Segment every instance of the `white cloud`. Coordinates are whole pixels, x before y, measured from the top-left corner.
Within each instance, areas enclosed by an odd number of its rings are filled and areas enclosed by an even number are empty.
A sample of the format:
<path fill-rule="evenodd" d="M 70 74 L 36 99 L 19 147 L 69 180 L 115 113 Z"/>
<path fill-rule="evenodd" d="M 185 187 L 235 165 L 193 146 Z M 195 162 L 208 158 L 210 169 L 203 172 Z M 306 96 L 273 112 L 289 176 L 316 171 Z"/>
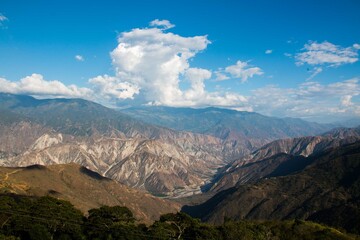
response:
<path fill-rule="evenodd" d="M 222 81 L 230 79 L 230 77 L 225 74 L 220 71 L 222 70 L 215 72 L 217 82 L 218 81 Z"/>
<path fill-rule="evenodd" d="M 184 74 L 185 79 L 190 82 L 191 87 L 182 92 L 182 98 L 178 99 L 178 102 L 174 102 L 169 106 L 190 106 L 194 107 L 205 106 L 213 106 L 226 107 L 242 111 L 254 111 L 273 116 L 302 117 L 325 121 L 332 119 L 337 116 L 341 117 L 346 116 L 360 116 L 360 107 L 358 98 L 360 95 L 360 84 L 357 78 L 325 85 L 317 82 L 306 82 L 301 84 L 294 88 L 282 88 L 272 85 L 257 89 L 252 91 L 251 95 L 245 96 L 219 89 L 221 92 L 207 92 L 205 89 L 205 81 L 211 78 L 212 73 L 209 70 L 197 68 L 188 68 Z M 71 98 L 78 97 L 97 101 L 105 104 L 110 102 L 114 99 L 134 99 L 140 91 L 140 89 L 128 82 L 124 82 L 117 77 L 113 77 L 105 75 L 88 80 L 93 89 L 85 88 L 80 88 L 74 85 L 67 86 L 57 80 L 49 81 L 45 80 L 41 74 L 33 74 L 16 82 L 12 82 L 0 77 L 0 92 L 6 92 L 16 94 L 26 94 L 41 98 L 50 97 L 62 97 Z M 151 105 L 165 105 L 156 99 L 147 102 Z"/>
<path fill-rule="evenodd" d="M 150 22 L 150 26 L 155 27 L 160 27 L 166 30 L 167 29 L 169 29 L 175 27 L 175 25 L 170 23 L 168 20 L 162 20 L 156 19 Z"/>
<path fill-rule="evenodd" d="M 306 79 L 308 81 L 312 80 L 315 76 L 322 72 L 324 70 L 320 67 L 315 67 L 313 71 L 312 72 L 311 76 Z"/>
<path fill-rule="evenodd" d="M 306 64 L 313 65 L 326 65 L 332 67 L 340 66 L 340 65 L 357 62 L 358 61 L 358 57 L 356 45 L 352 47 L 345 48 L 331 43 L 326 41 L 319 43 L 310 41 L 309 43 L 305 45 L 302 52 L 296 55 L 297 64 L 300 65 Z"/>
<path fill-rule="evenodd" d="M 360 86 L 358 78 L 348 80 L 325 85 L 317 82 L 306 82 L 295 88 L 282 88 L 272 85 L 254 90 L 248 100 L 254 111 L 273 116 L 305 117 L 309 117 L 320 120 L 325 121 L 337 116 L 360 116 L 359 107 L 360 109 L 359 103 L 350 101 L 356 96 L 360 96 Z"/>
<path fill-rule="evenodd" d="M 265 54 L 270 54 L 274 51 L 270 49 L 269 49 L 265 51 Z"/>
<path fill-rule="evenodd" d="M 353 96 L 351 95 L 344 95 L 346 96 L 342 96 L 340 100 L 341 101 L 341 105 L 345 107 L 348 107 L 353 105 L 355 104 L 351 101 Z"/>
<path fill-rule="evenodd" d="M 79 55 L 75 55 L 75 58 L 76 60 L 81 62 L 85 60 L 83 56 Z"/>
<path fill-rule="evenodd" d="M 210 42 L 206 36 L 184 37 L 170 33 L 164 33 L 162 29 L 151 28 L 149 29 L 135 29 L 129 32 L 122 33 L 118 40 L 120 44 L 111 53 L 112 61 L 115 68 L 117 77 L 124 81 L 140 88 L 144 93 L 146 98 L 150 101 L 157 101 L 166 105 L 171 105 L 179 101 L 182 97 L 182 92 L 179 87 L 179 75 L 184 73 L 189 67 L 189 60 L 198 52 L 206 48 Z"/>
<path fill-rule="evenodd" d="M 353 43 L 353 48 L 354 48 L 358 50 L 360 49 L 360 44 L 355 43 L 354 45 Z"/>
<path fill-rule="evenodd" d="M 139 94 L 139 88 L 127 82 L 124 82 L 120 80 L 116 77 L 111 77 L 107 75 L 103 75 L 105 76 L 98 76 L 89 80 L 89 83 L 92 84 L 96 93 L 97 97 L 101 102 L 103 98 L 108 99 L 116 98 L 117 99 L 126 99 L 128 98 L 133 99 L 135 94 Z"/>
<path fill-rule="evenodd" d="M 171 26 L 166 20 L 155 20 L 150 24 L 153 26 L 163 26 L 166 28 L 154 28 L 134 29 L 128 32 L 121 33 L 118 39 L 118 45 L 111 53 L 112 62 L 115 69 L 115 78 L 117 83 L 124 83 L 126 89 L 133 89 L 126 94 L 120 96 L 122 98 L 134 98 L 135 93 L 144 98 L 148 104 L 156 105 L 179 106 L 204 106 L 208 105 L 225 106 L 242 105 L 246 98 L 240 95 L 231 93 L 207 92 L 205 88 L 205 80 L 210 78 L 212 74 L 210 70 L 197 68 L 191 68 L 190 61 L 196 54 L 205 49 L 211 43 L 206 36 L 185 37 L 172 33 L 163 31 Z M 184 90 L 180 89 L 180 81 L 190 81 L 190 87 Z M 110 94 L 116 102 L 116 94 Z M 103 94 L 106 94 L 107 89 L 103 89 Z M 95 83 L 92 79 L 90 83 Z"/>
<path fill-rule="evenodd" d="M 17 82 L 13 82 L 1 79 L 0 91 L 23 94 L 27 94 L 40 97 L 79 97 L 93 100 L 108 106 L 127 103 L 175 106 L 191 106 L 195 107 L 214 106 L 243 108 L 247 103 L 247 98 L 239 94 L 218 89 L 209 93 L 206 88 L 206 80 L 210 79 L 213 75 L 210 70 L 190 67 L 190 60 L 198 53 L 206 49 L 210 42 L 206 36 L 185 37 L 169 32 L 165 32 L 164 28 L 152 28 L 134 29 L 128 32 L 121 33 L 118 38 L 118 45 L 110 54 L 115 72 L 115 76 L 101 75 L 88 80 L 89 88 L 81 88 L 74 85 L 67 86 L 58 81 L 48 81 L 38 74 L 34 74 Z M 171 27 L 166 20 L 152 22 L 152 25 Z M 75 59 L 80 60 L 85 59 L 78 54 Z M 181 85 L 181 81 L 190 83 L 188 88 L 186 83 Z"/>
<path fill-rule="evenodd" d="M 207 79 L 211 78 L 212 72 L 206 69 L 196 68 L 188 68 L 186 71 L 185 75 L 191 82 L 192 83 L 197 83 L 202 82 Z"/>
<path fill-rule="evenodd" d="M 241 80 L 241 82 L 245 82 L 249 79 L 247 78 L 251 78 L 255 75 L 261 75 L 263 74 L 262 70 L 258 67 L 249 67 L 248 63 L 247 62 L 243 62 L 239 60 L 235 65 L 232 65 L 225 68 L 225 72 L 230 74 L 232 78 L 240 78 Z"/>
<path fill-rule="evenodd" d="M 80 88 L 75 85 L 65 85 L 59 81 L 55 80 L 49 81 L 45 80 L 42 75 L 35 73 L 22 79 L 16 82 L 9 81 L 3 78 L 0 78 L 0 92 L 5 92 L 15 94 L 25 94 L 40 97 L 56 97 L 79 98 L 87 98 L 89 99 L 92 94 L 92 90 L 85 88 Z"/>
<path fill-rule="evenodd" d="M 206 94 L 205 91 L 205 87 L 204 80 L 211 78 L 212 73 L 209 70 L 197 68 L 190 68 L 186 70 L 185 74 L 186 78 L 190 81 L 191 85 L 191 88 L 189 89 L 184 93 L 185 99 L 194 100 L 199 100 L 203 98 Z"/>

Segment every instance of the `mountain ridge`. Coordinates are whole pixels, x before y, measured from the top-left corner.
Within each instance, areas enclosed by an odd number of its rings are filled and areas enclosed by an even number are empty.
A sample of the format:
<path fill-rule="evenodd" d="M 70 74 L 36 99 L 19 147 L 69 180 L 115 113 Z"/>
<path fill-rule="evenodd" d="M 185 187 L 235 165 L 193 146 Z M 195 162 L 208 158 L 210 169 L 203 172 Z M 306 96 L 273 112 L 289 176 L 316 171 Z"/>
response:
<path fill-rule="evenodd" d="M 249 155 L 234 161 L 218 173 L 218 179 L 212 183 L 213 185 L 210 190 L 217 192 L 234 186 L 251 182 L 255 182 L 271 174 L 280 167 L 286 167 L 290 169 L 296 165 L 298 166 L 305 166 L 310 163 L 305 157 L 333 148 L 353 143 L 360 140 L 360 126 L 356 128 L 340 128 L 334 129 L 319 136 L 312 136 L 296 138 L 276 140 L 263 146 Z"/>
<path fill-rule="evenodd" d="M 145 107 L 136 107 L 119 110 L 132 116 L 149 123 L 154 123 L 158 122 L 160 126 L 165 126 L 177 130 L 191 131 L 201 133 L 208 133 L 216 126 L 225 122 L 236 130 L 245 130 L 240 128 L 236 128 L 236 121 L 244 121 L 240 118 L 255 116 L 258 121 L 266 121 L 270 120 L 277 121 L 276 123 L 280 125 L 284 123 L 286 124 L 286 120 L 290 122 L 301 124 L 309 124 L 313 129 L 315 125 L 324 129 L 318 130 L 317 134 L 326 129 L 331 130 L 335 125 L 327 124 L 320 124 L 313 122 L 309 122 L 296 118 L 292 118 L 288 117 L 284 118 L 269 117 L 255 112 L 240 111 L 229 109 L 213 107 L 201 108 L 197 109 L 193 108 L 154 107 L 147 106 Z M 197 120 L 207 124 L 198 127 L 194 121 Z M 216 132 L 211 132 L 216 136 L 223 139 L 228 137 L 220 134 L 216 135 Z M 296 132 L 288 134 L 291 137 L 296 136 Z M 241 133 L 245 135 L 250 133 L 245 131 Z M 210 114 L 212 119 L 205 115 L 206 114 Z M 229 119 L 225 119 L 224 114 Z M 313 135 L 309 133 L 303 135 Z M 253 121 L 252 124 L 256 124 Z M 259 123 L 263 124 L 265 123 L 261 122 Z"/>
<path fill-rule="evenodd" d="M 100 175 L 99 174 L 77 164 L 71 163 L 69 164 L 51 165 L 47 166 L 37 165 L 33 165 L 26 167 L 8 168 L 0 167 L 0 192 L 17 194 L 29 196 L 44 196 L 49 195 L 61 199 L 70 201 L 77 208 L 85 213 L 90 209 L 105 205 L 112 206 L 118 205 L 127 207 L 132 210 L 139 221 L 149 223 L 159 219 L 160 215 L 165 213 L 176 212 L 180 208 L 177 204 L 166 200 L 157 198 L 144 192 L 129 188 L 115 181 Z"/>
<path fill-rule="evenodd" d="M 284 176 L 262 179 L 258 182 L 240 185 L 220 192 L 206 202 L 194 207 L 184 207 L 183 210 L 195 216 L 214 223 L 219 223 L 224 221 L 224 216 L 235 220 L 246 219 L 276 219 L 280 220 L 297 218 L 302 219 L 309 219 L 317 221 L 322 221 L 321 216 L 327 214 L 333 218 L 327 223 L 338 224 L 337 227 L 352 229 L 352 231 L 359 229 L 359 223 L 354 220 L 360 219 L 360 187 L 360 141 L 357 142 L 335 148 L 328 149 L 311 156 L 311 163 L 302 170 Z M 343 215 L 339 216 L 331 215 L 331 209 L 335 208 L 340 209 L 341 207 L 348 209 L 352 208 L 359 214 L 351 216 Z M 340 210 L 336 212 L 346 214 L 347 210 Z M 339 223 L 339 219 L 344 219 L 343 224 Z"/>
<path fill-rule="evenodd" d="M 249 154 L 258 148 L 272 141 L 283 138 L 317 135 L 330 130 L 336 126 L 329 124 L 322 124 L 307 122 L 301 119 L 289 118 L 278 118 L 265 116 L 254 112 L 244 112 L 228 109 L 212 107 L 200 109 L 163 107 L 153 107 L 147 106 L 145 107 L 122 109 L 121 111 L 135 118 L 148 123 L 173 129 L 180 131 L 190 131 L 213 136 L 219 138 L 224 142 L 225 150 L 228 154 L 230 161 Z"/>

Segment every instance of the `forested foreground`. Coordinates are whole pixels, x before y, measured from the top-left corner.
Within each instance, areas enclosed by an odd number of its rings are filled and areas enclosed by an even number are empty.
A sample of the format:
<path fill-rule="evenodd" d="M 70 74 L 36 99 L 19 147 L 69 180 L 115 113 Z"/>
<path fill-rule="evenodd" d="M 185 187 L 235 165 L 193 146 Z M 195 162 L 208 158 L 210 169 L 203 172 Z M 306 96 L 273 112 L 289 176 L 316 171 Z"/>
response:
<path fill-rule="evenodd" d="M 149 226 L 138 223 L 130 210 L 125 207 L 116 206 L 112 207 L 104 206 L 100 208 L 90 210 L 87 216 L 75 208 L 68 202 L 50 197 L 32 198 L 16 196 L 0 196 L 0 224 L 1 228 L 0 239 L 32 239 L 36 240 L 47 239 L 142 239 L 239 239 L 360 239 L 358 236 L 345 234 L 335 229 L 314 223 L 297 220 L 289 221 L 266 221 L 262 222 L 244 221 L 225 221 L 224 225 L 216 226 L 204 223 L 183 213 L 169 214 L 162 215 L 160 220 Z"/>

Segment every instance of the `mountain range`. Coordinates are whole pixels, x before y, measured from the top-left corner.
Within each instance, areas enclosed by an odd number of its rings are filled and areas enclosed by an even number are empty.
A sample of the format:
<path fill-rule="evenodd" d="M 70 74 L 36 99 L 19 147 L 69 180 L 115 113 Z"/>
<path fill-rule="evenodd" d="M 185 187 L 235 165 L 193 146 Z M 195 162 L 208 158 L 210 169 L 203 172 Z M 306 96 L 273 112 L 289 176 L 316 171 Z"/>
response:
<path fill-rule="evenodd" d="M 69 100 L 65 99 L 45 100 L 39 100 L 26 96 L 2 94 L 0 99 L 2 109 L 0 113 L 6 117 L 0 119 L 0 129 L 2 141 L 8 143 L 0 148 L 2 165 L 9 166 L 25 166 L 35 164 L 41 164 L 45 165 L 75 162 L 87 167 L 102 174 L 131 186 L 150 191 L 155 194 L 173 194 L 187 192 L 198 191 L 198 187 L 211 177 L 213 172 L 222 164 L 222 146 L 220 140 L 210 136 L 185 132 L 180 132 L 143 123 L 119 112 L 88 101 L 79 99 Z"/>
<path fill-rule="evenodd" d="M 189 108 L 145 107 L 116 110 L 82 99 L 37 99 L 29 96 L 0 93 L 0 166 L 0 193 L 5 194 L 17 194 L 29 196 L 41 196 L 48 195 L 69 201 L 84 212 L 91 208 L 107 205 L 118 205 L 127 206 L 139 221 L 149 223 L 159 218 L 160 214 L 178 211 L 183 204 L 182 211 L 212 223 L 221 223 L 226 219 L 241 220 L 245 219 L 264 220 L 304 219 L 328 224 L 358 234 L 360 218 L 360 127 L 344 128 L 334 124 L 321 124 L 308 122 L 300 119 L 267 117 L 261 114 L 216 108 L 194 109 Z"/>
<path fill-rule="evenodd" d="M 40 100 L 29 96 L 6 94 L 0 94 L 0 117 L 0 129 L 2 141 L 7 143 L 0 148 L 1 154 L 1 165 L 6 166 L 26 166 L 34 164 L 41 164 L 45 165 L 75 162 L 101 174 L 132 187 L 145 190 L 160 196 L 180 197 L 200 193 L 202 186 L 209 184 L 219 168 L 223 167 L 232 161 L 248 154 L 253 150 L 274 139 L 282 137 L 303 136 L 311 133 L 315 134 L 329 129 L 329 125 L 310 123 L 297 119 L 282 119 L 266 117 L 259 114 L 212 108 L 204 109 L 180 109 L 180 116 L 185 116 L 187 112 L 192 113 L 187 120 L 178 117 L 179 113 L 173 109 L 167 109 L 174 111 L 173 119 L 178 119 L 173 126 L 156 126 L 134 118 L 128 115 L 130 110 L 125 113 L 110 109 L 92 102 L 80 99 L 46 99 Z M 150 109 L 154 116 L 148 119 L 156 119 L 159 113 Z M 181 129 L 173 127 L 182 121 L 184 125 Z"/>
<path fill-rule="evenodd" d="M 303 136 L 317 135 L 329 130 L 335 126 L 331 124 L 320 124 L 306 121 L 294 118 L 278 118 L 265 116 L 257 113 L 210 107 L 201 109 L 162 107 L 140 107 L 136 108 L 128 108 L 121 111 L 135 118 L 151 124 L 162 126 L 181 131 L 187 131 L 214 136 L 222 140 L 224 145 L 227 159 L 232 160 L 248 154 L 267 143 L 278 139 Z"/>

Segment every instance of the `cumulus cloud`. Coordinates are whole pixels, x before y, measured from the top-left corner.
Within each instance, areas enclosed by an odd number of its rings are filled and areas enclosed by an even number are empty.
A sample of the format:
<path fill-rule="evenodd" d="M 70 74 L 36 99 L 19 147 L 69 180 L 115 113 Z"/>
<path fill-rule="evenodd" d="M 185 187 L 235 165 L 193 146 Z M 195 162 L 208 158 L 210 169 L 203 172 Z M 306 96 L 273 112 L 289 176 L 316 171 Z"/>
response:
<path fill-rule="evenodd" d="M 75 55 L 75 58 L 76 60 L 81 62 L 85 60 L 83 56 L 79 55 Z"/>
<path fill-rule="evenodd" d="M 306 82 L 301 84 L 295 88 L 282 88 L 272 85 L 257 89 L 252 91 L 252 95 L 247 99 L 255 111 L 274 116 L 305 117 L 326 121 L 327 116 L 335 116 L 339 114 L 351 116 L 355 115 L 360 116 L 359 108 L 360 109 L 359 103 L 352 102 L 353 98 L 360 95 L 360 88 L 359 79 L 356 78 L 348 80 L 325 85 L 317 82 Z"/>
<path fill-rule="evenodd" d="M 170 23 L 168 20 L 162 20 L 156 19 L 150 22 L 150 26 L 155 27 L 159 27 L 165 29 L 169 29 L 175 27 L 175 25 Z"/>
<path fill-rule="evenodd" d="M 122 82 L 119 78 L 106 75 L 102 76 L 98 76 L 89 80 L 89 83 L 92 84 L 98 98 L 103 99 L 101 98 L 110 99 L 114 98 L 119 99 L 126 99 L 128 98 L 133 99 L 135 94 L 139 94 L 139 88 L 127 82 Z"/>
<path fill-rule="evenodd" d="M 165 33 L 162 29 L 151 28 L 149 29 L 135 29 L 129 32 L 122 33 L 118 40 L 119 44 L 116 49 L 111 52 L 112 62 L 115 67 L 117 77 L 123 81 L 138 87 L 142 90 L 149 101 L 154 100 L 166 105 L 171 105 L 181 99 L 183 94 L 179 87 L 179 75 L 184 73 L 189 67 L 189 60 L 198 52 L 206 48 L 210 42 L 206 36 L 184 37 L 171 33 Z"/>
<path fill-rule="evenodd" d="M 310 41 L 309 43 L 305 45 L 301 52 L 296 55 L 297 64 L 300 65 L 306 64 L 313 65 L 324 65 L 332 67 L 340 66 L 340 65 L 357 62 L 358 60 L 358 56 L 357 51 L 358 49 L 356 43 L 354 46 L 345 48 L 331 43 L 326 41 L 319 43 Z"/>
<path fill-rule="evenodd" d="M 130 31 L 121 33 L 118 39 L 118 46 L 110 53 L 115 71 L 115 75 L 111 80 L 107 79 L 107 82 L 112 82 L 116 80 L 116 84 L 122 84 L 120 88 L 122 93 L 127 92 L 121 95 L 121 98 L 134 98 L 136 94 L 141 95 L 147 102 L 147 104 L 157 105 L 178 106 L 204 106 L 208 105 L 225 106 L 240 105 L 247 99 L 237 94 L 231 93 L 207 92 L 205 89 L 205 80 L 211 78 L 212 74 L 210 70 L 198 68 L 192 68 L 189 61 L 198 53 L 206 49 L 210 42 L 206 36 L 185 37 L 169 32 L 163 31 L 173 26 L 166 20 L 154 20 L 149 24 L 155 28 L 137 28 Z M 189 81 L 190 85 L 189 89 L 180 89 L 180 81 Z M 103 95 L 110 89 L 102 88 Z M 115 98 L 120 98 L 115 94 L 108 94 Z M 89 82 L 94 84 L 94 79 Z"/>
<path fill-rule="evenodd" d="M 56 80 L 46 81 L 41 74 L 36 74 L 26 77 L 16 82 L 0 79 L 0 91 L 12 93 L 25 94 L 41 97 L 80 97 L 96 101 L 108 106 L 114 106 L 126 103 L 156 105 L 201 107 L 208 106 L 234 107 L 241 108 L 247 104 L 247 98 L 239 94 L 218 89 L 210 92 L 206 89 L 206 81 L 212 78 L 213 74 L 211 70 L 191 67 L 190 62 L 198 53 L 206 49 L 211 42 L 206 35 L 200 36 L 184 37 L 164 30 L 174 26 L 167 20 L 155 20 L 150 23 L 151 28 L 137 28 L 130 31 L 121 33 L 118 38 L 118 45 L 110 54 L 115 73 L 113 76 L 101 75 L 89 79 L 87 88 L 82 88 L 75 85 L 66 85 Z M 245 62 L 245 73 L 232 72 L 237 76 L 246 79 L 257 73 L 246 72 L 249 68 Z M 75 59 L 79 61 L 85 60 L 81 55 L 75 55 Z M 215 76 L 219 77 L 221 73 L 217 72 Z"/>
<path fill-rule="evenodd" d="M 55 80 L 48 81 L 44 79 L 42 75 L 35 73 L 22 79 L 16 82 L 9 81 L 3 78 L 0 78 L 0 92 L 3 92 L 15 94 L 25 94 L 34 96 L 39 97 L 55 97 L 78 98 L 87 98 L 89 99 L 92 94 L 92 90 L 85 88 L 80 88 L 75 85 L 71 85 L 65 86 L 62 82 Z"/>
<path fill-rule="evenodd" d="M 240 61 L 237 61 L 235 65 L 232 65 L 225 68 L 225 72 L 230 74 L 232 78 L 240 78 L 241 80 L 241 82 L 245 82 L 249 79 L 247 78 L 251 78 L 255 75 L 262 75 L 263 73 L 263 71 L 258 67 L 250 67 L 247 62 L 243 62 L 239 60 Z"/>
<path fill-rule="evenodd" d="M 341 98 L 341 105 L 345 107 L 348 107 L 353 105 L 355 104 L 351 101 L 353 96 L 351 95 L 346 95 L 342 97 Z"/>
<path fill-rule="evenodd" d="M 270 49 L 269 49 L 265 51 L 265 54 L 270 54 L 274 51 Z"/>
<path fill-rule="evenodd" d="M 228 76 L 220 70 L 216 72 L 215 73 L 217 82 L 218 81 L 222 81 L 230 79 L 230 77 Z"/>
<path fill-rule="evenodd" d="M 209 70 L 197 68 L 190 68 L 186 70 L 185 74 L 186 78 L 190 81 L 191 85 L 191 88 L 187 90 L 184 94 L 185 95 L 185 99 L 194 100 L 192 101 L 196 100 L 198 101 L 206 95 L 205 90 L 205 85 L 204 80 L 211 78 L 212 73 Z"/>

